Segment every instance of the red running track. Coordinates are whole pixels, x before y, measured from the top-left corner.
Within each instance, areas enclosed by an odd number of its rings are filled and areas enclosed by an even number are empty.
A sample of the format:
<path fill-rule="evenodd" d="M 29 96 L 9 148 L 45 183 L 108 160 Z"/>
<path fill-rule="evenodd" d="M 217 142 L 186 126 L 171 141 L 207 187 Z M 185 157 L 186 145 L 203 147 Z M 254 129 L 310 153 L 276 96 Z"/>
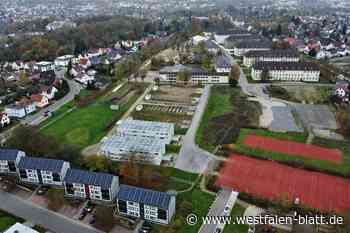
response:
<path fill-rule="evenodd" d="M 303 205 L 326 211 L 338 211 L 350 210 L 350 181 L 344 178 L 328 175 L 316 172 L 312 172 L 279 164 L 275 162 L 255 159 L 244 156 L 234 154 L 227 160 L 222 168 L 216 181 L 217 186 L 222 187 L 231 188 L 239 192 L 245 192 L 255 196 L 272 200 L 280 198 L 283 195 L 287 194 L 291 201 L 298 197 Z"/>
<path fill-rule="evenodd" d="M 282 153 L 290 155 L 294 155 L 312 159 L 323 160 L 339 164 L 343 162 L 343 156 L 341 151 L 337 149 L 333 149 L 325 148 L 318 146 L 310 145 L 291 141 L 283 140 L 260 136 L 254 135 L 249 135 L 245 137 L 243 144 L 247 146 L 253 148 Z"/>

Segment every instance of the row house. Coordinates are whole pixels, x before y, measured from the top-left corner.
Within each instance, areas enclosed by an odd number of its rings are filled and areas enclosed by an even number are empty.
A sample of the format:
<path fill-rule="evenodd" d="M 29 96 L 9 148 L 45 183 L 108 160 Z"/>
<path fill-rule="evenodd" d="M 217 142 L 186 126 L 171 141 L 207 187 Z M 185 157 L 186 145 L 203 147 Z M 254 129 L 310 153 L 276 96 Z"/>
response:
<path fill-rule="evenodd" d="M 17 170 L 21 182 L 28 183 L 37 184 L 50 185 L 63 186 L 63 180 L 70 166 L 69 162 L 61 160 L 50 159 L 31 157 L 23 157 L 19 162 Z"/>
<path fill-rule="evenodd" d="M 36 105 L 33 101 L 25 97 L 18 101 L 14 104 L 9 105 L 5 107 L 5 111 L 7 115 L 11 118 L 23 118 L 28 115 L 36 111 Z"/>
<path fill-rule="evenodd" d="M 211 73 L 202 69 L 198 67 L 188 67 L 181 64 L 176 64 L 178 65 L 171 66 L 167 66 L 163 68 L 159 71 L 159 76 L 160 82 L 169 83 L 180 83 L 185 81 L 178 80 L 177 76 L 179 72 L 186 72 L 184 71 L 190 72 L 191 76 L 189 83 L 196 84 L 227 84 L 229 80 L 228 79 L 228 75 L 223 73 Z"/>
<path fill-rule="evenodd" d="M 58 89 L 54 86 L 53 85 L 51 86 L 42 85 L 39 90 L 39 94 L 43 96 L 47 97 L 48 100 L 50 100 L 54 99 L 55 95 L 58 91 Z"/>
<path fill-rule="evenodd" d="M 64 182 L 65 192 L 66 196 L 74 198 L 83 199 L 87 199 L 97 201 L 111 202 L 114 201 L 119 188 L 119 178 L 110 174 L 104 173 L 99 173 L 87 171 L 76 169 L 69 169 L 65 177 Z"/>
<path fill-rule="evenodd" d="M 166 145 L 163 140 L 158 139 L 154 138 L 147 138 L 139 136 L 125 136 L 113 135 L 104 141 L 101 147 L 101 153 L 107 157 L 112 160 L 119 161 L 128 161 L 133 155 L 137 155 L 134 159 L 138 160 L 138 162 L 147 163 L 158 165 L 161 165 L 162 158 L 166 151 Z"/>
<path fill-rule="evenodd" d="M 268 80 L 275 81 L 298 81 L 315 82 L 319 82 L 320 73 L 320 69 L 318 65 L 314 63 L 308 62 L 256 62 L 252 67 L 252 72 L 251 74 L 253 79 L 258 81 L 264 79 L 264 74 Z"/>
<path fill-rule="evenodd" d="M 234 46 L 234 47 L 233 51 L 229 51 L 231 55 L 238 56 L 242 56 L 246 53 L 252 50 L 260 51 L 264 51 L 271 50 L 272 44 L 270 41 L 263 41 L 265 40 L 259 41 L 248 41 L 250 40 L 241 42 Z"/>
<path fill-rule="evenodd" d="M 26 155 L 25 152 L 19 150 L 13 149 L 0 149 L 0 174 L 15 174 L 17 173 L 17 169 L 20 159 Z"/>
<path fill-rule="evenodd" d="M 254 63 L 259 62 L 299 62 L 300 59 L 297 51 L 292 49 L 275 49 L 277 50 L 272 50 L 262 51 L 252 50 L 244 54 L 243 60 L 243 64 L 246 66 L 251 67 Z"/>
<path fill-rule="evenodd" d="M 165 144 L 170 144 L 174 136 L 174 128 L 175 128 L 173 123 L 156 122 L 150 121 L 145 121 L 139 120 L 127 119 L 122 121 L 117 124 L 117 134 L 121 136 L 136 136 L 148 138 L 152 138 L 160 140 L 165 142 Z"/>
<path fill-rule="evenodd" d="M 3 128 L 8 125 L 10 124 L 10 119 L 7 113 L 5 112 L 0 112 L 0 127 Z"/>
<path fill-rule="evenodd" d="M 140 218 L 151 222 L 163 224 L 169 224 L 175 212 L 176 203 L 175 196 L 167 193 L 150 190 L 127 185 L 120 185 L 119 191 L 117 195 L 117 202 L 116 211 L 119 215 L 131 217 Z"/>
<path fill-rule="evenodd" d="M 57 57 L 54 61 L 55 68 L 56 67 L 67 67 L 70 62 L 72 62 L 72 61 L 74 57 L 73 55 L 65 55 L 63 56 Z"/>
<path fill-rule="evenodd" d="M 37 62 L 34 66 L 34 70 L 40 72 L 44 72 L 53 71 L 55 68 L 55 64 L 52 62 L 44 61 L 40 61 L 42 62 Z"/>

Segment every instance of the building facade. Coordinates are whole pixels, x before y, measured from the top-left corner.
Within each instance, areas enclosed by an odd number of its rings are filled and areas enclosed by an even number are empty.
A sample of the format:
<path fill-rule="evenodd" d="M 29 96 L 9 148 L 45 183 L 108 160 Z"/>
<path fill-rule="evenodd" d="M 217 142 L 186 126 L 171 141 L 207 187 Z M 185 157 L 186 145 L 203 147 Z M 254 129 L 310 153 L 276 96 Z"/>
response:
<path fill-rule="evenodd" d="M 233 55 L 236 56 L 242 56 L 246 53 L 252 50 L 259 51 L 267 51 L 271 49 L 272 43 L 267 41 L 244 41 L 240 43 L 236 44 L 233 50 Z M 231 53 L 232 55 L 232 51 L 228 51 Z"/>
<path fill-rule="evenodd" d="M 170 144 L 174 135 L 174 128 L 175 128 L 173 123 L 169 123 L 157 122 L 137 120 L 129 119 L 127 119 L 119 123 L 117 127 L 117 131 L 118 135 L 123 136 L 136 136 L 148 138 L 152 138 L 160 140 L 165 142 L 165 144 Z"/>
<path fill-rule="evenodd" d="M 111 202 L 114 201 L 119 188 L 119 178 L 110 174 L 93 172 L 76 169 L 69 169 L 64 179 L 65 195 L 69 197 L 81 199 L 87 199 L 97 201 Z"/>
<path fill-rule="evenodd" d="M 16 174 L 18 165 L 21 158 L 25 156 L 25 152 L 19 150 L 11 149 L 0 149 L 0 174 Z"/>
<path fill-rule="evenodd" d="M 41 72 L 53 71 L 55 68 L 55 64 L 53 62 L 43 61 L 41 62 L 39 62 L 34 65 L 34 70 Z"/>
<path fill-rule="evenodd" d="M 259 81 L 265 78 L 271 81 L 296 81 L 315 82 L 319 81 L 320 74 L 320 70 L 318 65 L 314 63 L 306 62 L 258 62 L 253 65 L 251 74 L 253 79 Z"/>
<path fill-rule="evenodd" d="M 268 50 L 264 51 L 252 50 L 243 55 L 243 64 L 246 66 L 250 67 L 257 62 L 299 62 L 299 56 L 297 51 L 295 50 Z"/>
<path fill-rule="evenodd" d="M 71 62 L 73 60 L 74 56 L 72 55 L 66 55 L 58 57 L 57 57 L 54 62 L 55 67 L 67 67 L 70 61 Z"/>
<path fill-rule="evenodd" d="M 60 160 L 49 159 L 30 157 L 23 157 L 20 161 L 18 165 L 17 172 L 21 181 L 27 183 L 50 185 L 63 186 L 63 180 L 70 166 L 69 162 L 64 161 Z"/>
<path fill-rule="evenodd" d="M 125 136 L 113 135 L 103 142 L 101 149 L 101 153 L 107 157 L 112 160 L 119 161 L 127 161 L 133 156 L 138 162 L 149 163 L 157 165 L 161 165 L 162 158 L 166 151 L 166 146 L 165 141 L 154 138 L 148 138 L 137 136 Z"/>
<path fill-rule="evenodd" d="M 163 67 L 159 72 L 159 76 L 160 82 L 169 83 L 183 83 L 184 81 L 178 79 L 178 73 L 181 72 L 189 72 L 191 77 L 188 81 L 188 83 L 197 84 L 227 84 L 229 80 L 228 81 L 228 76 L 227 74 L 217 73 L 211 73 L 200 68 L 196 67 L 188 67 L 180 64 L 176 64 L 178 65 Z"/>
<path fill-rule="evenodd" d="M 150 190 L 127 185 L 120 185 L 119 191 L 117 195 L 117 204 L 116 211 L 119 215 L 140 218 L 149 221 L 162 224 L 169 224 L 175 212 L 176 201 L 174 196 L 167 193 Z"/>

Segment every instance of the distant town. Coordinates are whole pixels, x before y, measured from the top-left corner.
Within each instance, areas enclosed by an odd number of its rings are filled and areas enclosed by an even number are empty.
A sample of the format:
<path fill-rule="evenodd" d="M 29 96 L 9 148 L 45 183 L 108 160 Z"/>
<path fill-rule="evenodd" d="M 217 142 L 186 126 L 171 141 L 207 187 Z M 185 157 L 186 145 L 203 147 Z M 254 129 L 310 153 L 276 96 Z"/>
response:
<path fill-rule="evenodd" d="M 220 0 L 168 1 L 110 1 L 6 0 L 1 2 L 0 22 L 0 194 L 0 232 L 9 233 L 83 233 L 305 233 L 344 233 L 350 232 L 350 27 L 350 3 L 341 0 L 325 1 L 287 0 L 283 1 L 259 0 L 248 2 Z M 313 221 L 321 216 L 324 221 Z"/>

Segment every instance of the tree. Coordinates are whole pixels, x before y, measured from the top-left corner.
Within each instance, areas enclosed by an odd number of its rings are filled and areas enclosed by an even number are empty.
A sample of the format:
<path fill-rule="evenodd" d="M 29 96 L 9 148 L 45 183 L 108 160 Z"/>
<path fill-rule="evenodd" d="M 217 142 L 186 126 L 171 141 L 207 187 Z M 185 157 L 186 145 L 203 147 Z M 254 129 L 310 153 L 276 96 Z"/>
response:
<path fill-rule="evenodd" d="M 111 161 L 104 156 L 95 155 L 91 155 L 89 156 L 84 158 L 84 164 L 88 169 L 92 171 L 103 172 L 109 172 L 111 169 L 112 165 Z"/>
<path fill-rule="evenodd" d="M 282 33 L 282 25 L 280 24 L 278 24 L 276 31 L 276 33 L 279 37 Z"/>
<path fill-rule="evenodd" d="M 229 83 L 231 87 L 233 87 L 237 86 L 239 78 L 240 78 L 241 72 L 240 67 L 236 64 L 232 66 L 231 69 L 229 76 Z"/>
<path fill-rule="evenodd" d="M 137 159 L 137 155 L 135 154 L 131 154 L 129 157 L 128 161 L 126 162 L 121 163 L 119 167 L 119 174 L 122 178 L 125 183 L 133 185 L 137 185 L 136 186 L 140 184 L 140 176 L 141 172 L 140 165 L 136 163 Z"/>
<path fill-rule="evenodd" d="M 314 48 L 312 48 L 309 52 L 309 56 L 314 57 L 316 57 L 317 53 L 316 49 Z"/>
<path fill-rule="evenodd" d="M 19 76 L 19 82 L 21 85 L 25 85 L 29 83 L 30 81 L 28 77 L 26 72 L 24 71 L 22 71 Z"/>
<path fill-rule="evenodd" d="M 71 78 L 72 64 L 72 60 L 70 60 L 67 67 L 66 73 L 66 77 Z"/>
<path fill-rule="evenodd" d="M 261 74 L 261 82 L 268 82 L 269 80 L 269 71 L 266 69 L 264 69 Z"/>
<path fill-rule="evenodd" d="M 177 76 L 177 80 L 184 83 L 186 86 L 188 83 L 188 82 L 191 78 L 191 71 L 187 69 L 186 69 L 183 71 L 178 72 Z"/>
<path fill-rule="evenodd" d="M 125 74 L 125 69 L 123 64 L 121 62 L 119 65 L 118 63 L 115 67 L 115 77 L 117 81 L 119 81 L 123 79 Z"/>

